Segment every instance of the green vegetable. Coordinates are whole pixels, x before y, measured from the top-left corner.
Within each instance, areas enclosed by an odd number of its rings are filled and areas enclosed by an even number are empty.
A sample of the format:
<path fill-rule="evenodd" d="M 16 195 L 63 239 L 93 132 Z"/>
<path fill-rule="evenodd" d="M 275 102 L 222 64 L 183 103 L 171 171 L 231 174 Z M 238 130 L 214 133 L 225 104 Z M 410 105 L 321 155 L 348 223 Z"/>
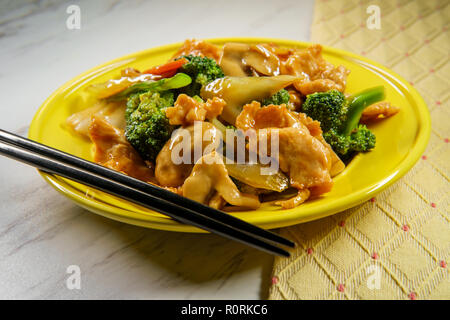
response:
<path fill-rule="evenodd" d="M 360 125 L 355 129 L 353 130 L 350 136 L 350 149 L 357 152 L 364 152 L 371 149 L 375 147 L 376 139 L 375 135 L 364 125 Z"/>
<path fill-rule="evenodd" d="M 336 130 L 332 129 L 331 130 L 324 132 L 323 135 L 324 139 L 328 142 L 334 151 L 342 158 L 348 153 L 350 146 L 350 136 L 346 136 L 339 134 Z"/>
<path fill-rule="evenodd" d="M 288 188 L 289 184 L 289 180 L 280 170 L 273 174 L 261 174 L 263 167 L 268 167 L 258 163 L 253 164 L 249 163 L 244 164 L 230 163 L 224 162 L 229 175 L 233 178 L 237 180 L 245 183 L 255 188 L 270 190 L 280 192 Z"/>
<path fill-rule="evenodd" d="M 132 85 L 126 89 L 112 96 L 107 99 L 114 100 L 120 100 L 125 99 L 132 94 L 137 93 L 142 93 L 148 91 L 164 91 L 172 89 L 176 89 L 188 86 L 192 81 L 191 77 L 183 73 L 179 73 L 170 78 L 166 78 L 156 81 L 146 81 L 137 83 Z"/>
<path fill-rule="evenodd" d="M 171 136 L 172 132 L 175 128 L 175 126 L 170 125 L 168 119 L 165 114 L 165 109 L 174 105 L 174 94 L 169 91 L 158 92 L 150 91 L 141 94 L 134 94 L 128 99 L 125 116 L 126 122 L 126 127 L 125 134 L 126 138 L 130 143 L 141 155 L 146 160 L 154 161 L 159 152 Z"/>
<path fill-rule="evenodd" d="M 200 103 L 203 103 L 204 102 L 202 98 L 200 96 L 196 95 L 192 97 L 193 99 Z"/>
<path fill-rule="evenodd" d="M 347 112 L 347 105 L 345 97 L 342 93 L 336 90 L 332 90 L 327 92 L 320 92 L 308 95 L 306 100 L 302 107 L 302 111 L 307 114 L 311 118 L 320 122 L 322 130 L 327 133 L 330 129 L 338 130 L 345 119 L 345 116 Z"/>
<path fill-rule="evenodd" d="M 211 82 L 216 79 L 224 77 L 224 73 L 220 67 L 214 60 L 210 58 L 190 55 L 179 57 L 184 58 L 188 60 L 189 62 L 183 65 L 180 69 L 180 71 L 185 73 L 191 77 L 193 81 L 190 85 L 179 90 L 180 93 L 184 93 L 190 96 L 200 95 L 200 91 L 203 86 Z"/>
<path fill-rule="evenodd" d="M 383 100 L 385 96 L 383 86 L 380 86 L 372 88 L 363 91 L 347 99 L 349 103 L 348 112 L 347 110 L 346 120 L 342 128 L 342 134 L 348 135 L 357 127 L 363 111 L 366 107 L 376 102 Z"/>
<path fill-rule="evenodd" d="M 286 89 L 282 89 L 276 93 L 269 98 L 263 100 L 262 103 L 263 106 L 270 105 L 275 105 L 288 104 L 290 99 L 289 93 Z"/>
<path fill-rule="evenodd" d="M 307 96 L 306 100 L 302 107 L 302 111 L 314 120 L 318 120 L 321 124 L 324 138 L 343 161 L 348 160 L 355 154 L 359 152 L 367 152 L 375 147 L 376 139 L 375 135 L 364 125 L 358 125 L 363 110 L 368 106 L 380 100 L 384 99 L 384 88 L 381 86 L 368 89 L 346 99 L 344 95 L 336 90 L 325 92 L 315 93 Z"/>
<path fill-rule="evenodd" d="M 357 153 L 362 152 L 366 152 L 374 148 L 376 143 L 376 136 L 364 125 L 360 125 L 352 131 L 348 136 L 337 133 L 336 130 L 332 129 L 327 132 L 323 134 L 324 139 L 328 142 L 334 151 L 340 156 L 341 160 L 345 161 L 349 160 Z"/>

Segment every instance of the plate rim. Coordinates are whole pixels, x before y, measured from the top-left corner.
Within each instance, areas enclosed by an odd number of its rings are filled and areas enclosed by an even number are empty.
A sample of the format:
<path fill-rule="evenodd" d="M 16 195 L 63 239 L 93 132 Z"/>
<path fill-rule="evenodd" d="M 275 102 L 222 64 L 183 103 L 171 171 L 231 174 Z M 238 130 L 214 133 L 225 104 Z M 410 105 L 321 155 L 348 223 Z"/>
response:
<path fill-rule="evenodd" d="M 332 208 L 320 213 L 315 212 L 303 213 L 299 219 L 298 209 L 280 215 L 280 219 L 276 221 L 264 221 L 263 215 L 249 222 L 267 229 L 277 228 L 319 219 L 356 206 L 366 201 L 387 188 L 404 176 L 417 162 L 428 144 L 431 133 L 431 118 L 427 105 L 417 90 L 401 76 L 379 63 L 367 58 L 345 50 L 324 45 L 320 45 L 327 54 L 349 58 L 355 61 L 361 62 L 363 66 L 395 80 L 399 84 L 403 86 L 417 104 L 418 120 L 418 133 L 413 146 L 402 161 L 392 170 L 390 175 L 378 182 L 350 194 L 335 201 Z M 60 180 L 57 176 L 38 170 L 43 179 L 59 192 L 74 201 L 83 208 L 111 219 L 135 225 L 156 229 L 181 232 L 198 233 L 207 232 L 196 227 L 181 224 L 168 217 L 152 215 L 143 215 L 138 212 L 117 207 L 111 212 L 112 205 L 106 205 L 83 196 L 75 191 L 73 186 Z M 32 119 L 27 136 L 31 139 L 38 137 L 39 120 L 47 105 L 57 96 L 76 83 L 82 84 L 83 80 L 95 74 L 108 71 L 113 65 L 129 63 L 142 55 L 147 55 L 154 51 L 161 51 L 179 48 L 184 42 L 177 42 L 138 51 L 116 58 L 91 68 L 66 82 L 53 92 L 40 106 Z M 214 43 L 235 42 L 258 43 L 278 43 L 283 46 L 294 47 L 306 47 L 316 43 L 276 38 L 254 37 L 232 37 L 230 38 L 211 38 L 202 40 Z M 131 212 L 135 215 L 141 215 L 151 219 L 138 219 L 127 216 L 125 212 Z"/>

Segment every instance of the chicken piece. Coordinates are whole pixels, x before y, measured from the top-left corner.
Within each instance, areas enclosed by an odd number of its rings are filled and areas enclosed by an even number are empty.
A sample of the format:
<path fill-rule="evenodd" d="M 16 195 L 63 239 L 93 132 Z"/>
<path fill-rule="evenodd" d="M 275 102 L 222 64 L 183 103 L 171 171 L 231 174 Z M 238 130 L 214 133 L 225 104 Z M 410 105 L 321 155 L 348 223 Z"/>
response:
<path fill-rule="evenodd" d="M 320 127 L 320 122 L 314 120 L 303 113 L 294 112 L 288 109 L 286 105 L 272 105 L 261 107 L 260 103 L 254 100 L 253 102 L 244 106 L 242 111 L 236 120 L 236 127 L 243 130 L 268 128 L 272 127 L 276 128 L 297 127 L 306 126 L 312 135 L 316 137 L 321 135 L 322 131 Z"/>
<path fill-rule="evenodd" d="M 323 136 L 322 135 L 322 130 L 320 124 L 320 122 L 311 118 L 304 113 L 296 113 L 298 119 L 303 125 L 307 127 L 311 135 L 318 139 Z"/>
<path fill-rule="evenodd" d="M 235 124 L 236 128 L 246 131 L 250 129 L 254 128 L 255 124 L 255 119 L 254 119 L 256 115 L 261 108 L 261 106 L 260 102 L 254 101 L 250 103 L 243 106 L 242 110 L 236 119 Z"/>
<path fill-rule="evenodd" d="M 260 206 L 260 202 L 257 196 L 248 194 L 241 193 L 233 182 L 229 176 L 221 156 L 213 152 L 212 152 L 199 159 L 195 165 L 190 175 L 185 181 L 183 185 L 183 196 L 202 203 L 209 203 L 211 196 L 215 191 L 228 203 L 232 205 L 252 209 L 256 209 Z"/>
<path fill-rule="evenodd" d="M 306 127 L 310 134 L 324 145 L 328 150 L 330 154 L 332 166 L 331 167 L 331 175 L 334 176 L 341 172 L 345 169 L 345 165 L 336 154 L 322 136 L 322 132 L 319 122 L 312 119 L 303 113 L 298 113 L 290 111 L 284 105 L 278 106 L 271 105 L 265 107 L 261 107 L 259 102 L 254 101 L 250 104 L 245 105 L 241 113 L 236 120 L 236 127 L 245 131 L 249 129 L 278 128 L 283 128 L 290 127 L 297 128 Z"/>
<path fill-rule="evenodd" d="M 168 191 L 172 192 L 181 196 L 183 195 L 182 192 L 182 191 L 181 187 L 168 187 L 162 186 L 155 184 L 158 186 Z"/>
<path fill-rule="evenodd" d="M 129 144 L 124 135 L 124 131 L 114 127 L 105 120 L 97 117 L 93 117 L 89 127 L 89 135 L 95 147 L 94 156 L 94 161 L 104 166 L 114 170 L 119 171 L 132 177 L 142 180 L 146 182 L 155 183 L 156 181 L 154 177 L 153 171 L 144 161 L 133 147 Z"/>
<path fill-rule="evenodd" d="M 226 204 L 226 202 L 224 198 L 217 192 L 215 192 L 208 202 L 208 206 L 209 206 L 215 209 L 221 210 Z"/>
<path fill-rule="evenodd" d="M 276 44 L 272 43 L 265 43 L 259 45 L 262 46 L 267 50 L 271 52 L 276 55 L 281 62 L 285 62 L 296 50 L 291 48 L 283 47 L 281 47 Z"/>
<path fill-rule="evenodd" d="M 222 113 L 223 108 L 226 104 L 223 99 L 216 97 L 209 99 L 205 102 L 200 102 L 184 94 L 180 94 L 177 99 L 173 107 L 166 108 L 166 117 L 168 118 L 171 125 L 179 125 L 186 126 L 192 124 L 196 121 L 203 121 L 206 119 L 210 120 L 218 116 Z"/>
<path fill-rule="evenodd" d="M 201 157 L 206 148 L 213 150 L 219 146 L 222 138 L 220 132 L 210 122 L 200 122 L 191 126 L 174 131 L 170 140 L 168 140 L 159 153 L 156 159 L 155 176 L 160 185 L 170 187 L 177 187 L 182 185 L 191 172 L 193 165 L 198 159 L 195 158 L 195 150 L 194 146 L 200 146 L 198 157 Z M 183 154 L 179 154 L 181 150 Z"/>
<path fill-rule="evenodd" d="M 306 201 L 309 197 L 310 193 L 309 189 L 301 189 L 303 190 L 298 190 L 298 191 L 297 195 L 287 200 L 284 200 L 276 201 L 275 204 L 280 206 L 285 209 L 290 209 L 295 207 L 301 204 Z"/>
<path fill-rule="evenodd" d="M 297 90 L 294 90 L 290 89 L 289 91 L 288 89 L 289 97 L 289 103 L 292 107 L 292 111 L 300 110 L 301 106 L 303 103 L 301 96 Z M 289 106 L 288 107 L 289 109 Z"/>
<path fill-rule="evenodd" d="M 190 55 L 206 57 L 214 59 L 218 63 L 220 58 L 222 54 L 222 49 L 217 46 L 207 42 L 201 40 L 187 39 L 171 59 L 174 60 L 179 57 L 186 55 Z"/>
<path fill-rule="evenodd" d="M 323 79 L 327 79 L 333 81 L 337 87 L 336 88 L 339 92 L 344 92 L 346 86 L 347 76 L 349 75 L 350 71 L 343 66 L 341 65 L 337 67 L 335 67 L 330 63 L 327 62 L 326 69 L 322 72 L 321 77 Z"/>
<path fill-rule="evenodd" d="M 310 132 L 310 134 L 320 141 L 329 151 L 330 153 L 332 165 L 330 171 L 330 176 L 334 177 L 345 169 L 345 165 L 326 141 L 323 137 L 322 130 L 320 126 L 320 122 L 314 120 L 303 113 L 299 113 L 298 116 L 301 122 L 307 127 Z"/>
<path fill-rule="evenodd" d="M 70 128 L 76 133 L 84 137 L 85 138 L 89 139 L 89 128 L 91 124 L 92 119 L 95 118 L 103 119 L 112 126 L 119 129 L 125 129 L 125 107 L 124 103 L 120 102 L 110 102 L 100 101 L 93 106 L 75 113 L 70 116 L 66 119 L 66 125 Z"/>
<path fill-rule="evenodd" d="M 272 134 L 278 134 L 278 158 L 280 169 L 289 175 L 290 185 L 300 190 L 295 198 L 278 202 L 284 208 L 290 208 L 303 202 L 310 196 L 316 196 L 330 191 L 333 184 L 331 178 L 331 172 L 334 166 L 339 167 L 340 160 L 323 138 L 319 122 L 313 120 L 302 113 L 298 114 L 289 110 L 284 106 L 269 106 L 261 108 L 259 102 L 254 102 L 244 107 L 236 122 L 236 127 L 244 130 L 253 129 L 257 130 L 258 141 L 263 141 L 268 145 L 267 149 L 271 150 Z M 264 128 L 268 130 L 258 130 Z"/>
<path fill-rule="evenodd" d="M 376 103 L 371 105 L 364 109 L 360 121 L 364 123 L 372 122 L 375 121 L 379 120 L 392 116 L 396 114 L 401 110 L 397 107 L 390 104 L 390 102 L 384 101 L 382 102 Z"/>
<path fill-rule="evenodd" d="M 307 80 L 316 78 L 315 79 L 319 78 L 322 69 L 323 69 L 326 62 L 322 59 L 321 54 L 321 46 L 312 46 L 308 48 L 303 50 L 299 50 L 295 52 L 287 59 L 283 65 L 283 74 L 289 74 L 299 76 L 307 76 Z"/>
<path fill-rule="evenodd" d="M 333 184 L 330 173 L 331 165 L 332 167 L 331 155 L 328 149 L 316 138 L 312 136 L 306 127 L 295 128 L 293 127 L 279 128 L 270 128 L 258 131 L 258 140 L 266 139 L 268 146 L 268 151 L 273 149 L 270 143 L 272 141 L 271 134 L 278 134 L 279 164 L 281 171 L 288 173 L 291 186 L 299 190 L 308 189 L 314 197 L 330 191 Z"/>
<path fill-rule="evenodd" d="M 293 84 L 296 89 L 302 94 L 306 96 L 307 95 L 317 92 L 324 92 L 335 89 L 336 90 L 340 91 L 341 89 L 342 88 L 333 81 L 328 79 L 316 79 L 318 80 L 308 81 L 298 81 Z"/>
<path fill-rule="evenodd" d="M 235 127 L 245 131 L 249 129 L 257 129 L 274 127 L 279 128 L 294 126 L 298 126 L 299 121 L 296 116 L 287 109 L 286 105 L 270 105 L 262 108 L 260 103 L 254 100 L 253 102 L 244 106 L 242 111 L 236 119 Z"/>
<path fill-rule="evenodd" d="M 322 58 L 322 47 L 319 45 L 313 45 L 303 50 L 299 50 L 293 53 L 282 65 L 282 74 L 289 74 L 299 76 L 303 76 L 303 81 L 297 82 L 296 87 L 300 91 L 301 84 L 316 80 L 323 79 L 330 80 L 325 82 L 317 82 L 308 86 L 302 87 L 305 92 L 311 92 L 314 87 L 319 88 L 333 87 L 342 92 L 345 90 L 347 75 L 348 77 L 349 71 L 345 67 L 341 66 L 336 67 Z M 334 84 L 332 86 L 331 80 Z"/>

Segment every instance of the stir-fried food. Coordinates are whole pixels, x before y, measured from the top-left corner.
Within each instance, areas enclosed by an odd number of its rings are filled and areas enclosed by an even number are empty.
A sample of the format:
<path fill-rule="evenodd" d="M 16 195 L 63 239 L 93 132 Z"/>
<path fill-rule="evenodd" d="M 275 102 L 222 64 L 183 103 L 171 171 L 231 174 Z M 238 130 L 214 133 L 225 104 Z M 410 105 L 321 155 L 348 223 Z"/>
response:
<path fill-rule="evenodd" d="M 226 104 L 223 99 L 215 97 L 213 99 L 209 99 L 205 102 L 197 100 L 188 96 L 185 94 L 180 94 L 177 99 L 173 107 L 166 108 L 165 114 L 171 125 L 180 125 L 185 126 L 192 124 L 196 121 L 205 121 L 206 119 L 210 120 L 218 116 L 222 113 L 223 108 Z"/>
<path fill-rule="evenodd" d="M 94 161 L 107 167 L 121 172 L 135 178 L 148 182 L 155 183 L 154 173 L 151 164 L 145 162 L 134 148 L 129 143 L 125 138 L 123 130 L 117 129 L 104 120 L 93 116 L 89 129 L 89 136 L 94 144 Z"/>
<path fill-rule="evenodd" d="M 155 184 L 189 198 L 219 209 L 235 208 L 256 209 L 268 198 L 273 204 L 286 209 L 293 208 L 310 199 L 321 197 L 333 189 L 333 177 L 345 170 L 346 165 L 359 153 L 369 152 L 376 147 L 376 137 L 367 125 L 394 115 L 401 110 L 384 100 L 384 87 L 371 88 L 359 93 L 346 93 L 346 84 L 350 71 L 343 66 L 335 66 L 323 57 L 321 45 L 313 45 L 305 49 L 285 48 L 270 44 L 225 43 L 222 47 L 200 40 L 187 40 L 166 64 L 148 67 L 142 71 L 132 68 L 123 69 L 118 78 L 90 86 L 89 92 L 96 95 L 98 103 L 70 116 L 65 123 L 76 133 L 91 140 L 94 146 L 93 161 L 149 183 Z"/>
<path fill-rule="evenodd" d="M 388 101 L 385 101 L 377 103 L 371 105 L 363 110 L 360 122 L 364 123 L 368 123 L 386 118 L 391 116 L 394 115 L 400 111 L 401 110 L 397 107 L 392 105 Z"/>
<path fill-rule="evenodd" d="M 255 209 L 260 206 L 260 202 L 257 196 L 240 192 L 229 176 L 225 165 L 221 157 L 218 156 L 214 151 L 202 157 L 194 166 L 190 175 L 185 181 L 183 185 L 183 195 L 190 199 L 205 203 L 208 203 L 212 193 L 215 192 L 223 198 L 228 204 L 246 208 Z"/>
<path fill-rule="evenodd" d="M 191 125 L 181 130 L 175 132 L 172 136 L 165 144 L 157 156 L 156 161 L 155 175 L 160 185 L 164 186 L 177 187 L 181 186 L 192 169 L 193 165 L 197 162 L 199 156 L 195 154 L 195 147 L 198 147 L 200 156 L 207 147 L 218 145 L 218 130 L 215 126 L 208 122 L 200 122 L 199 126 Z M 204 134 L 212 138 L 208 141 L 202 138 Z M 195 135 L 195 128 L 202 133 L 202 135 Z"/>

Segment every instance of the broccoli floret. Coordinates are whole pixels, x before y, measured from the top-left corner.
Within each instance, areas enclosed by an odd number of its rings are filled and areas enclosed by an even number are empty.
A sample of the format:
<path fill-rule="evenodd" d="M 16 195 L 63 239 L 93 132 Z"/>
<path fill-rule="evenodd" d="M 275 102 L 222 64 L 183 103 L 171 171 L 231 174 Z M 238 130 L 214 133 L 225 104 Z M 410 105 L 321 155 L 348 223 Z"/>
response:
<path fill-rule="evenodd" d="M 349 160 L 355 154 L 359 152 L 366 152 L 374 148 L 376 140 L 375 136 L 365 125 L 358 125 L 361 114 L 365 107 L 384 98 L 384 91 L 383 87 L 376 87 L 364 91 L 356 95 L 346 99 L 344 95 L 336 90 L 308 95 L 306 100 L 302 107 L 302 111 L 314 120 L 318 120 L 321 124 L 324 139 L 329 143 L 332 148 L 340 157 L 344 161 Z"/>
<path fill-rule="evenodd" d="M 345 118 L 345 115 L 347 111 L 347 105 L 345 97 L 342 93 L 336 90 L 332 90 L 327 92 L 320 92 L 308 95 L 306 100 L 302 107 L 302 111 L 307 114 L 311 118 L 320 122 L 322 130 L 326 132 L 332 129 L 338 130 Z"/>
<path fill-rule="evenodd" d="M 336 130 L 332 129 L 328 131 L 323 133 L 323 136 L 325 140 L 329 143 L 333 150 L 340 156 L 342 156 L 348 153 L 350 145 L 350 136 L 348 136 L 340 135 Z"/>
<path fill-rule="evenodd" d="M 217 65 L 216 61 L 210 58 L 190 55 L 179 57 L 184 58 L 189 61 L 181 67 L 179 71 L 187 74 L 192 78 L 192 82 L 190 85 L 179 90 L 180 93 L 184 93 L 190 96 L 200 95 L 200 91 L 203 86 L 214 80 L 225 76 L 222 70 L 219 65 Z"/>
<path fill-rule="evenodd" d="M 323 134 L 324 139 L 329 143 L 332 148 L 344 161 L 349 159 L 355 154 L 361 152 L 367 152 L 375 147 L 376 139 L 375 135 L 364 125 L 360 125 L 355 129 L 354 129 L 350 135 L 339 134 L 336 130 L 332 129 L 328 131 Z"/>
<path fill-rule="evenodd" d="M 262 105 L 264 106 L 272 104 L 275 105 L 288 104 L 290 99 L 289 93 L 286 89 L 282 89 L 276 93 L 269 98 L 265 99 L 262 101 Z"/>
<path fill-rule="evenodd" d="M 147 93 L 135 94 L 130 97 L 127 102 L 125 117 L 126 121 L 126 127 L 125 134 L 126 138 L 135 149 L 140 153 L 143 158 L 151 161 L 155 160 L 157 155 L 164 145 L 169 139 L 175 127 L 169 124 L 169 121 L 165 114 L 165 108 L 173 106 L 174 102 L 174 95 L 171 91 L 156 92 L 148 91 Z"/>
<path fill-rule="evenodd" d="M 365 152 L 375 147 L 376 139 L 375 135 L 364 125 L 360 125 L 355 129 L 354 129 L 350 136 L 350 147 L 349 147 L 351 151 L 360 152 Z"/>

